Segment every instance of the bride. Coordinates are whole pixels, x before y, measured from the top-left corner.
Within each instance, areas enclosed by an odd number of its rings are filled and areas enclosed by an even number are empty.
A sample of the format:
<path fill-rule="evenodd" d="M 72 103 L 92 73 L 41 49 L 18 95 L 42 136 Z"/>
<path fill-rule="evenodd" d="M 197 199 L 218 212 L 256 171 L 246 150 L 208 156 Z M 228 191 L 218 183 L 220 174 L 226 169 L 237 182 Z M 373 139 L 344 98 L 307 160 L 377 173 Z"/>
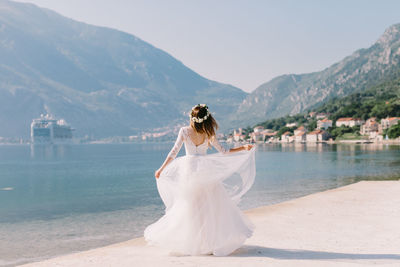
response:
<path fill-rule="evenodd" d="M 228 255 L 241 246 L 252 234 L 254 226 L 240 210 L 237 205 L 244 193 L 248 191 L 254 182 L 255 174 L 255 148 L 251 145 L 246 145 L 228 150 L 219 144 L 215 136 L 218 125 L 205 104 L 198 104 L 192 108 L 190 116 L 190 126 L 181 128 L 176 141 L 163 164 L 155 173 L 159 193 L 166 207 L 165 215 L 145 229 L 144 236 L 148 244 L 166 248 L 173 253 L 188 255 L 212 254 L 218 256 Z M 176 157 L 183 143 L 185 146 L 186 156 Z M 207 154 L 207 149 L 211 145 L 221 153 Z"/>

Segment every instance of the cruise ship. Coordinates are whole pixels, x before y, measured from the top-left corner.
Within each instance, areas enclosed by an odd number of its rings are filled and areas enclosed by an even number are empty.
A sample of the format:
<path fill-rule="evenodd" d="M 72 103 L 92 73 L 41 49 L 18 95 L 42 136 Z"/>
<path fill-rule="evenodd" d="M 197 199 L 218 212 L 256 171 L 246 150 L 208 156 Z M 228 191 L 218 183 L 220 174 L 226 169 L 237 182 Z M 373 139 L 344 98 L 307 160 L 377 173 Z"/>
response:
<path fill-rule="evenodd" d="M 35 144 L 49 144 L 68 143 L 72 141 L 72 133 L 73 129 L 66 123 L 64 119 L 57 120 L 52 116 L 48 114 L 41 114 L 40 118 L 34 119 L 31 124 L 31 142 Z"/>

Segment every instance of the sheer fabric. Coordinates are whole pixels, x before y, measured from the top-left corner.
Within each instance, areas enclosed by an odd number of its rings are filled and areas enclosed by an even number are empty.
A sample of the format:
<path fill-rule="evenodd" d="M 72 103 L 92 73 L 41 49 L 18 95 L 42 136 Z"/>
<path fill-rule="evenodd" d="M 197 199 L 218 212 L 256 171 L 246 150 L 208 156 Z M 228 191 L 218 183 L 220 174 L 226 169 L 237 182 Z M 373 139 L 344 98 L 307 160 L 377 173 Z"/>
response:
<path fill-rule="evenodd" d="M 222 153 L 227 153 L 226 149 L 222 146 L 220 144 L 216 138 L 214 138 L 209 141 L 207 137 L 204 142 L 201 144 L 197 146 L 193 143 L 189 135 L 189 127 L 182 127 L 179 131 L 178 136 L 174 145 L 167 157 L 174 158 L 176 157 L 179 152 L 181 148 L 183 143 L 185 143 L 185 150 L 187 155 L 205 155 L 207 151 L 208 147 L 208 143 L 209 143 L 216 148 L 216 150 Z"/>
<path fill-rule="evenodd" d="M 175 159 L 164 169 L 157 181 L 157 187 L 160 195 L 165 205 L 165 215 L 145 229 L 144 236 L 149 244 L 165 247 L 172 251 L 187 255 L 213 254 L 219 256 L 228 255 L 241 246 L 247 238 L 251 236 L 254 226 L 237 206 L 241 198 L 252 186 L 255 176 L 255 147 L 249 151 L 230 153 L 215 139 L 209 141 L 220 153 L 207 154 L 208 140 L 197 146 L 192 141 L 188 133 L 188 127 L 182 127 L 179 132 L 178 137 L 168 156 Z M 181 157 L 175 158 L 184 143 L 186 155 Z"/>

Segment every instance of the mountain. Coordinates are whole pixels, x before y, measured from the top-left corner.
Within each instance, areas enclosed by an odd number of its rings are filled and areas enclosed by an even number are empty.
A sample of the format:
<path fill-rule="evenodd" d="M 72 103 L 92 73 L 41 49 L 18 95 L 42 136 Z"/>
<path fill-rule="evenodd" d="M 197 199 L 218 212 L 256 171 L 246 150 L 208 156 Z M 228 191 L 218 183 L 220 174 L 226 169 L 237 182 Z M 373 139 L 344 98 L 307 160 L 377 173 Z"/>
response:
<path fill-rule="evenodd" d="M 335 97 L 323 103 L 317 107 L 310 110 L 316 113 L 328 113 L 328 119 L 333 120 L 333 124 L 334 126 L 337 119 L 345 117 L 359 118 L 366 121 L 370 118 L 375 117 L 378 121 L 383 118 L 392 117 L 400 117 L 400 78 L 395 79 L 388 79 L 377 85 L 360 92 L 355 92 L 344 97 Z M 317 120 L 314 118 L 310 118 L 308 112 L 303 112 L 293 115 L 287 115 L 283 117 L 269 119 L 263 122 L 258 123 L 257 126 L 262 126 L 266 129 L 272 129 L 281 133 L 282 133 L 289 128 L 285 126 L 289 123 L 297 123 L 298 126 L 303 125 L 310 131 L 314 129 L 317 125 Z M 329 130 L 331 133 L 332 129 Z"/>
<path fill-rule="evenodd" d="M 330 113 L 329 118 L 335 121 L 339 118 L 344 117 L 360 118 L 364 120 L 374 117 L 379 120 L 388 117 L 400 117 L 400 78 L 392 80 L 388 80 L 376 86 L 370 88 L 361 92 L 356 92 L 342 98 L 334 98 L 324 103 L 314 110 L 316 113 Z"/>
<path fill-rule="evenodd" d="M 41 8 L 31 4 L 0 0 L 0 126 L 0 136 L 7 137 L 17 136 L 28 137 L 30 122 L 42 113 L 50 113 L 59 118 L 63 118 L 75 128 L 78 136 L 87 135 L 97 137 L 131 135 L 144 130 L 171 126 L 188 120 L 187 113 L 195 103 L 207 103 L 218 120 L 235 111 L 247 94 L 238 88 L 206 79 L 193 71 L 167 53 L 132 35 L 109 28 L 93 26 L 66 18 L 50 10 Z"/>
<path fill-rule="evenodd" d="M 232 124 L 236 124 L 251 125 L 267 119 L 281 117 L 288 114 L 295 114 L 316 106 L 334 97 L 342 97 L 358 91 L 359 92 L 374 86 L 386 80 L 395 79 L 400 76 L 400 24 L 396 24 L 388 28 L 375 44 L 366 49 L 361 49 L 355 52 L 341 61 L 319 72 L 304 74 L 295 74 L 283 75 L 275 78 L 268 82 L 263 84 L 257 88 L 243 100 L 238 109 L 230 119 Z"/>

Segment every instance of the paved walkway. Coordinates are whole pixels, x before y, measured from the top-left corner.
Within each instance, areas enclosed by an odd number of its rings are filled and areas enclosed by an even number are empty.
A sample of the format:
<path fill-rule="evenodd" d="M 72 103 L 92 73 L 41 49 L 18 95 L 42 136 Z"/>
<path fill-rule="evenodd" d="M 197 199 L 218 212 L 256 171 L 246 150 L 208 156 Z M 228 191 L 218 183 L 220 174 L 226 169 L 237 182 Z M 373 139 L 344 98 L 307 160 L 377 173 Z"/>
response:
<path fill-rule="evenodd" d="M 248 239 L 245 245 L 232 255 L 226 257 L 204 256 L 172 256 L 160 249 L 146 246 L 143 237 L 105 247 L 59 257 L 41 262 L 28 264 L 23 266 L 119 266 L 164 266 L 230 266 L 351 266 L 376 265 L 400 266 L 400 181 L 369 181 L 354 184 L 336 189 L 314 194 L 278 204 L 249 210 L 245 212 L 256 225 L 256 229 L 252 238 Z"/>

